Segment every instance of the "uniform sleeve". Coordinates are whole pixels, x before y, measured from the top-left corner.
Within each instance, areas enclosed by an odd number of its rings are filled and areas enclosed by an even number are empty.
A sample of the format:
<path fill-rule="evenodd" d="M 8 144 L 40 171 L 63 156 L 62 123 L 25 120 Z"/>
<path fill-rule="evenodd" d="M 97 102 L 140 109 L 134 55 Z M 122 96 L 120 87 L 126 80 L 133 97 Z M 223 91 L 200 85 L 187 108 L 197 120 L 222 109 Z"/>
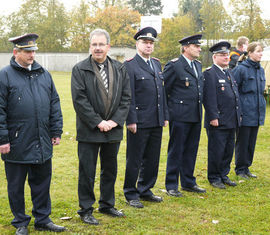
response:
<path fill-rule="evenodd" d="M 76 113 L 83 122 L 91 129 L 92 129 L 96 128 L 99 123 L 103 120 L 99 114 L 95 112 L 94 108 L 93 108 L 88 99 L 86 93 L 86 89 L 85 84 L 79 70 L 77 66 L 76 66 L 72 69 L 71 84 L 71 89 L 73 104 Z"/>
<path fill-rule="evenodd" d="M 51 138 L 56 137 L 61 137 L 63 125 L 63 120 L 61 108 L 60 103 L 60 99 L 55 87 L 55 86 L 50 74 L 47 75 L 50 76 L 51 82 L 51 100 L 50 107 L 51 105 L 50 117 L 50 121 L 49 119 L 50 125 L 50 132 Z"/>
<path fill-rule="evenodd" d="M 4 71 L 1 71 L 0 74 L 0 145 L 6 144 L 9 143 L 8 131 L 7 126 L 7 112 L 6 114 L 7 105 L 8 89 L 6 81 L 7 79 L 6 75 Z"/>
<path fill-rule="evenodd" d="M 112 120 L 118 124 L 118 125 L 123 126 L 125 122 L 126 121 L 130 106 L 131 96 L 130 85 L 130 81 L 128 73 L 125 66 L 123 64 L 121 68 L 122 82 L 122 90 L 121 99 L 118 107 L 111 118 L 111 120 Z"/>
<path fill-rule="evenodd" d="M 168 96 L 169 94 L 170 96 L 170 92 L 172 88 L 175 78 L 175 74 L 174 67 L 172 62 L 169 62 L 165 65 L 163 73 L 164 81 L 166 96 L 167 98 Z"/>
<path fill-rule="evenodd" d="M 231 71 L 231 72 L 233 75 L 236 82 L 238 86 L 238 90 L 240 90 L 242 86 L 242 81 L 241 70 L 241 66 L 237 66 L 232 70 Z"/>
<path fill-rule="evenodd" d="M 219 113 L 217 100 L 216 87 L 216 80 L 215 76 L 211 76 L 211 72 L 206 70 L 203 74 L 205 79 L 204 85 L 203 98 L 203 102 L 207 117 L 211 121 L 219 118 Z"/>
<path fill-rule="evenodd" d="M 133 69 L 129 66 L 128 62 L 126 62 L 124 63 L 128 72 L 129 77 L 130 81 L 131 97 L 131 101 L 129 111 L 126 122 L 127 125 L 137 123 L 138 121 L 136 110 L 136 105 L 135 88 L 135 75 Z"/>

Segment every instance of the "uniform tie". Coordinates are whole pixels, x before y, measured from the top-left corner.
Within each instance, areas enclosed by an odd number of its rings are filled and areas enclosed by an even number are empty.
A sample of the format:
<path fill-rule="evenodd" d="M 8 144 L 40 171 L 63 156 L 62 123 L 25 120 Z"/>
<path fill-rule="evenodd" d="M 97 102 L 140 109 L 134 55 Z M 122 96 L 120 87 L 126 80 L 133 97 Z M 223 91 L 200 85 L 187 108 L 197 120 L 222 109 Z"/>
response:
<path fill-rule="evenodd" d="M 150 60 L 147 60 L 147 63 L 151 69 L 152 70 L 153 70 L 151 64 Z"/>
<path fill-rule="evenodd" d="M 195 74 L 196 78 L 198 78 L 198 74 L 196 70 L 196 68 L 193 61 L 191 61 L 191 67 L 193 70 Z"/>
<path fill-rule="evenodd" d="M 100 72 L 102 80 L 103 80 L 104 86 L 107 92 L 108 92 L 108 82 L 107 75 L 105 71 L 104 64 L 99 64 L 100 69 L 99 73 Z"/>

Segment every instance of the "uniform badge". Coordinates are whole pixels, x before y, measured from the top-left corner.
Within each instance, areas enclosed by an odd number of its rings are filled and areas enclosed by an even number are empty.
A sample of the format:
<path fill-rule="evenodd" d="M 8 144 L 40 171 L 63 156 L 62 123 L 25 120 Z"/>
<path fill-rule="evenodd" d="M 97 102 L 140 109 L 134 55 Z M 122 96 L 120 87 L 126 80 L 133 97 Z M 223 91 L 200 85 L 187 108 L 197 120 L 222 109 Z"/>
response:
<path fill-rule="evenodd" d="M 189 86 L 189 82 L 188 78 L 186 78 L 185 85 L 187 88 Z"/>
<path fill-rule="evenodd" d="M 222 84 L 221 90 L 224 91 L 225 89 L 224 85 Z"/>

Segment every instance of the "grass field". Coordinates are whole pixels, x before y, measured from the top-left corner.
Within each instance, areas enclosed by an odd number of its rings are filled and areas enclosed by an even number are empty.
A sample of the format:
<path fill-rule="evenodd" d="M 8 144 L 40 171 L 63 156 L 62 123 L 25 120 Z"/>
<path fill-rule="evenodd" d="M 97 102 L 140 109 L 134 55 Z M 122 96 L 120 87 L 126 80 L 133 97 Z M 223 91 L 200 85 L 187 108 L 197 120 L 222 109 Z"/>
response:
<path fill-rule="evenodd" d="M 83 224 L 77 214 L 78 207 L 77 188 L 78 169 L 77 146 L 75 138 L 75 115 L 72 104 L 70 90 L 70 73 L 52 72 L 53 77 L 60 96 L 64 120 L 64 131 L 61 144 L 54 149 L 53 166 L 53 175 L 51 187 L 52 211 L 51 217 L 54 222 L 67 227 L 68 231 L 61 234 L 172 234 L 270 234 L 270 158 L 270 131 L 269 106 L 265 126 L 260 128 L 257 143 L 255 158 L 251 171 L 259 177 L 248 181 L 239 181 L 232 170 L 229 177 L 239 183 L 237 187 L 221 190 L 212 188 L 207 181 L 207 139 L 204 128 L 202 132 L 195 173 L 199 185 L 207 189 L 207 193 L 199 195 L 194 193 L 183 192 L 184 198 L 173 198 L 166 195 L 164 183 L 165 175 L 168 138 L 168 127 L 164 130 L 158 180 L 152 192 L 163 197 L 164 202 L 157 204 L 144 202 L 145 207 L 141 209 L 132 208 L 126 205 L 123 193 L 123 187 L 125 167 L 125 138 L 122 142 L 118 158 L 118 176 L 116 184 L 116 208 L 124 210 L 126 218 L 113 218 L 100 214 L 96 209 L 93 214 L 100 222 L 100 226 L 94 226 Z M 13 217 L 10 211 L 7 194 L 3 161 L 0 165 L 0 234 L 15 234 L 15 228 L 9 224 Z M 30 216 L 32 207 L 29 188 L 26 183 L 26 211 Z M 99 164 L 98 167 L 95 188 L 97 202 L 99 198 Z M 34 219 L 32 218 L 29 228 L 30 234 L 48 234 L 48 232 L 38 232 L 33 229 Z M 72 219 L 64 221 L 59 218 L 66 216 L 72 217 Z M 98 209 L 98 202 L 93 206 Z M 231 167 L 234 168 L 234 159 Z"/>

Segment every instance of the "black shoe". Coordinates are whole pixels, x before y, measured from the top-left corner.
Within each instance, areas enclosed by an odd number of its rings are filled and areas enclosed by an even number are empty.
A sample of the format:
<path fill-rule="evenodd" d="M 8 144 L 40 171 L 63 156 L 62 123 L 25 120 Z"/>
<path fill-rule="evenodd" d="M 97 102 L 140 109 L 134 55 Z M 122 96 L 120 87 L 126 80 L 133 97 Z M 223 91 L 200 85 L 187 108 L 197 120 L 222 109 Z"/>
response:
<path fill-rule="evenodd" d="M 163 201 L 162 197 L 157 196 L 153 194 L 149 196 L 141 196 L 140 199 L 144 201 L 155 202 L 162 202 Z"/>
<path fill-rule="evenodd" d="M 213 187 L 221 189 L 226 189 L 226 186 L 221 182 L 213 182 L 211 183 L 210 183 Z"/>
<path fill-rule="evenodd" d="M 28 235 L 28 230 L 26 226 L 21 226 L 23 227 L 18 227 L 16 231 L 15 235 Z"/>
<path fill-rule="evenodd" d="M 173 190 L 168 190 L 167 193 L 169 196 L 178 197 L 183 197 L 183 195 L 181 194 L 182 193 L 177 190 L 171 189 Z"/>
<path fill-rule="evenodd" d="M 142 208 L 145 206 L 137 199 L 133 200 L 128 200 L 127 203 L 129 205 L 136 208 Z"/>
<path fill-rule="evenodd" d="M 189 187 L 185 188 L 187 187 L 182 187 L 182 190 L 190 192 L 203 193 L 207 192 L 206 191 L 205 189 L 201 188 L 197 185 L 192 186 L 194 187 Z"/>
<path fill-rule="evenodd" d="M 249 179 L 248 175 L 244 173 L 241 173 L 236 176 L 238 176 L 245 179 Z"/>
<path fill-rule="evenodd" d="M 247 172 L 246 175 L 251 178 L 256 178 L 258 177 L 250 172 Z"/>
<path fill-rule="evenodd" d="M 34 226 L 36 230 L 41 231 L 45 231 L 60 232 L 65 231 L 66 229 L 65 227 L 57 225 L 52 222 L 50 222 L 46 224 L 35 224 Z"/>
<path fill-rule="evenodd" d="M 80 215 L 81 220 L 85 223 L 93 225 L 98 225 L 99 223 L 99 221 L 89 212 L 86 213 L 82 215 Z"/>
<path fill-rule="evenodd" d="M 238 185 L 233 181 L 232 181 L 228 178 L 226 179 L 224 179 L 223 182 L 224 184 L 235 187 L 236 186 Z"/>
<path fill-rule="evenodd" d="M 116 209 L 112 207 L 113 208 L 99 208 L 99 212 L 103 214 L 106 214 L 113 217 L 124 217 L 125 215 L 123 212 L 119 211 Z"/>

